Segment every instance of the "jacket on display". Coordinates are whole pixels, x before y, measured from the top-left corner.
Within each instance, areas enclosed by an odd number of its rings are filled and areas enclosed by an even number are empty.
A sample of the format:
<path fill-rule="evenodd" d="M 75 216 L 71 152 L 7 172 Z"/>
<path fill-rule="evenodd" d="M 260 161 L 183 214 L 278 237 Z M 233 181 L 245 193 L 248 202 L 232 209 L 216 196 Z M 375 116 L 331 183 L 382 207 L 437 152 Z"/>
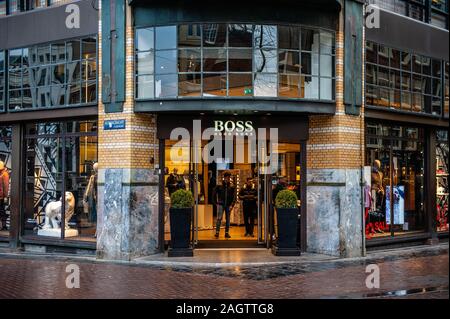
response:
<path fill-rule="evenodd" d="M 1 171 L 0 172 L 0 199 L 4 199 L 8 197 L 9 185 L 9 174 L 6 168 Z"/>

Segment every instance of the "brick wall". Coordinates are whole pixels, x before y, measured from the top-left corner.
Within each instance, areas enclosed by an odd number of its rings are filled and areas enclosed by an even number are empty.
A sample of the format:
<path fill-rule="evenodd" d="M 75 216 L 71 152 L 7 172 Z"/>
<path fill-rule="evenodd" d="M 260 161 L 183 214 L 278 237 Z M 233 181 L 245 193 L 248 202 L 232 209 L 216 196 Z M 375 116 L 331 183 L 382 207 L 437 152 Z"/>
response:
<path fill-rule="evenodd" d="M 101 102 L 101 94 L 102 80 L 99 76 L 99 164 L 100 168 L 153 168 L 150 159 L 154 158 L 155 164 L 158 159 L 158 142 L 156 138 L 156 119 L 154 115 L 138 114 L 134 114 L 134 96 L 135 92 L 134 81 L 134 31 L 130 21 L 132 21 L 130 7 L 127 6 L 126 53 L 126 90 L 125 94 L 126 100 L 124 104 L 123 112 L 117 113 L 104 113 L 104 106 Z M 117 119 L 122 119 L 126 120 L 126 130 L 115 130 L 107 131 L 103 130 L 103 124 L 105 120 L 114 120 Z M 101 21 L 99 21 L 99 61 L 101 61 L 102 55 L 101 40 L 102 36 L 101 31 Z M 102 74 L 101 63 L 99 65 L 99 74 Z"/>
<path fill-rule="evenodd" d="M 333 116 L 310 116 L 309 124 L 310 126 L 310 136 L 307 146 L 307 169 L 357 168 L 363 165 L 364 158 L 363 158 L 364 136 L 364 128 L 363 107 L 361 110 L 361 116 L 346 115 L 343 101 L 344 95 L 344 47 L 343 16 L 341 15 L 339 30 L 336 35 L 336 114 Z"/>

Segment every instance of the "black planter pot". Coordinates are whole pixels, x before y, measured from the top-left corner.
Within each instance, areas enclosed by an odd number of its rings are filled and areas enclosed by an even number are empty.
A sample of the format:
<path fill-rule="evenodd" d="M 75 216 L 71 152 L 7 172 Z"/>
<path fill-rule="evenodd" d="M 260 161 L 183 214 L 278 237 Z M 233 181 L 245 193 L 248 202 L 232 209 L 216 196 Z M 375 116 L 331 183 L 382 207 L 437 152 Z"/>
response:
<path fill-rule="evenodd" d="M 277 211 L 278 238 L 276 245 L 273 246 L 272 251 L 274 255 L 281 256 L 300 256 L 301 254 L 299 247 L 297 246 L 298 214 L 298 208 L 278 208 Z"/>
<path fill-rule="evenodd" d="M 170 208 L 170 221 L 171 241 L 170 246 L 168 252 L 168 257 L 193 257 L 193 249 L 191 243 L 190 238 L 192 215 L 192 208 Z"/>

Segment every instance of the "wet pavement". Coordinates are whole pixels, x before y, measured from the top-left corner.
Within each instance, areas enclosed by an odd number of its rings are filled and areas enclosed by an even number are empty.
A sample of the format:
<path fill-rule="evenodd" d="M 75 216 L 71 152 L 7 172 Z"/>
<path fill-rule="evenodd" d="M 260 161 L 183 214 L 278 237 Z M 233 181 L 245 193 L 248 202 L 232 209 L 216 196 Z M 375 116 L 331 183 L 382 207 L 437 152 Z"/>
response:
<path fill-rule="evenodd" d="M 372 253 L 366 258 L 338 259 L 317 255 L 305 255 L 300 259 L 286 259 L 281 264 L 278 260 L 264 262 L 264 258 L 255 253 L 254 263 L 248 256 L 253 253 L 245 252 L 206 252 L 190 265 L 183 260 L 167 261 L 164 256 L 137 260 L 130 263 L 114 263 L 85 258 L 7 254 L 0 254 L 0 298 L 181 298 L 200 299 L 217 298 L 247 299 L 262 298 L 266 299 L 329 298 L 381 298 L 448 299 L 449 268 L 448 245 L 433 248 L 407 249 Z M 66 267 L 72 263 L 80 268 L 80 289 L 70 289 L 66 287 Z M 380 289 L 370 289 L 366 287 L 366 267 L 370 264 L 377 264 L 380 272 Z M 240 263 L 226 262 L 237 260 L 228 254 L 240 254 L 247 257 Z M 222 263 L 214 261 L 214 254 L 219 257 L 222 253 Z"/>

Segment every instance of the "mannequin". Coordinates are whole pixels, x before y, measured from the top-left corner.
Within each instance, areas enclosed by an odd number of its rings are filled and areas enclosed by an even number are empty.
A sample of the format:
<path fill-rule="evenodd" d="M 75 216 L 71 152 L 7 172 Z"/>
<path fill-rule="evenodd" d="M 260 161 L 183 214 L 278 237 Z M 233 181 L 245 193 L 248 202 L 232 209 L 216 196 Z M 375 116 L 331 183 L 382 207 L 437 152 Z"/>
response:
<path fill-rule="evenodd" d="M 1 226 L 0 230 L 7 230 L 6 222 L 8 217 L 6 213 L 6 209 L 5 208 L 8 202 L 9 184 L 9 174 L 7 170 L 3 161 L 0 161 L 0 218 Z"/>
<path fill-rule="evenodd" d="M 373 212 L 378 212 L 378 217 L 376 221 L 380 222 L 384 221 L 385 210 L 383 208 L 384 198 L 385 192 L 383 184 L 383 180 L 384 176 L 381 170 L 381 164 L 380 160 L 374 160 L 372 170 L 371 176 L 372 202 L 374 206 Z M 375 231 L 379 233 L 383 233 L 383 230 L 378 227 L 375 227 Z"/>
<path fill-rule="evenodd" d="M 89 215 L 89 221 L 95 223 L 97 219 L 97 191 L 98 163 L 93 163 L 93 173 L 90 177 L 84 196 L 83 195 L 84 212 Z"/>
<path fill-rule="evenodd" d="M 382 201 L 379 201 L 378 197 L 382 198 L 384 194 L 383 179 L 383 174 L 381 171 L 381 162 L 378 160 L 374 160 L 373 167 L 371 175 L 372 191 L 375 191 L 377 196 L 375 197 L 377 198 L 376 203 L 377 207 L 381 206 Z"/>

